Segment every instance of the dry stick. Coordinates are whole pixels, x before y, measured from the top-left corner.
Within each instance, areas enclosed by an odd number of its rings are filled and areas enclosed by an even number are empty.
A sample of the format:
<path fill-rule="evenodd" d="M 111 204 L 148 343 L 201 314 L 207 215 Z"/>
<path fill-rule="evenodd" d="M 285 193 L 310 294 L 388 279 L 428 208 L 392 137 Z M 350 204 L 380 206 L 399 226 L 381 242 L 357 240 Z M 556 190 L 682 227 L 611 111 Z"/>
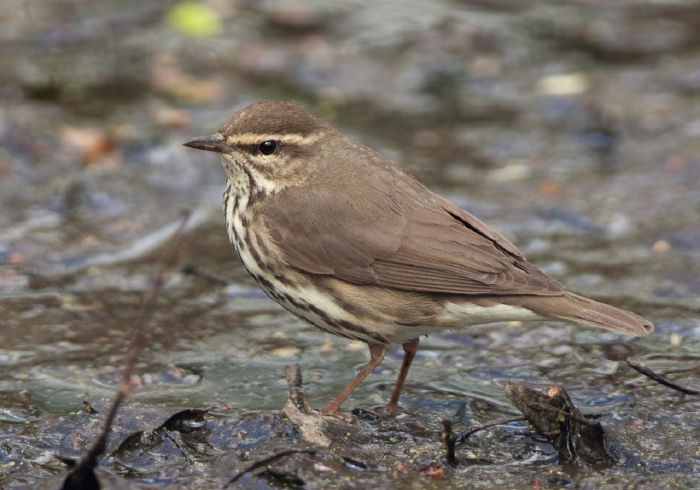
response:
<path fill-rule="evenodd" d="M 531 402 L 527 404 L 528 408 L 548 411 L 556 413 L 581 424 L 590 427 L 598 426 L 599 422 L 593 422 L 584 418 L 575 415 L 566 411 L 553 406 L 541 403 L 535 402 Z"/>
<path fill-rule="evenodd" d="M 255 462 L 247 467 L 241 470 L 225 484 L 223 488 L 225 488 L 234 483 L 245 474 L 267 465 L 273 463 L 282 458 L 295 454 L 306 454 L 315 455 L 317 451 L 313 450 L 291 449 L 287 449 Z"/>
<path fill-rule="evenodd" d="M 139 316 L 135 323 L 133 335 L 127 354 L 122 378 L 115 398 L 103 426 L 103 429 L 97 440 L 87 453 L 85 457 L 75 468 L 95 468 L 101 455 L 105 453 L 109 434 L 118 409 L 124 399 L 130 395 L 134 388 L 131 378 L 137 358 L 146 346 L 145 328 L 154 313 L 157 300 L 164 286 L 164 276 L 179 247 L 187 221 L 191 212 L 184 209 L 180 224 L 173 236 L 170 247 L 162 252 L 159 266 L 154 283 L 147 297 L 142 304 Z"/>
<path fill-rule="evenodd" d="M 181 269 L 184 274 L 189 274 L 203 277 L 213 282 L 227 285 L 232 283 L 233 281 L 223 276 L 202 268 L 192 263 L 188 263 Z"/>
<path fill-rule="evenodd" d="M 675 354 L 659 353 L 654 354 L 650 354 L 645 356 L 647 359 L 660 360 L 687 361 L 696 361 L 700 360 L 700 355 L 684 354 Z"/>
<path fill-rule="evenodd" d="M 689 395 L 700 395 L 700 390 L 691 389 L 676 384 L 664 378 L 653 371 L 641 362 L 631 359 L 627 359 L 626 361 L 628 365 L 640 373 L 665 386 Z"/>
<path fill-rule="evenodd" d="M 307 414 L 311 414 L 315 412 L 310 405 L 302 386 L 302 377 L 299 365 L 289 365 L 285 367 L 285 372 L 290 393 L 289 395 L 292 401 L 298 410 L 302 411 Z"/>
<path fill-rule="evenodd" d="M 446 450 L 446 459 L 448 463 L 453 466 L 457 466 L 458 462 L 455 453 L 456 436 L 453 432 L 452 427 L 452 421 L 448 417 L 444 417 L 442 421 L 443 427 L 441 438 Z"/>
<path fill-rule="evenodd" d="M 466 441 L 470 436 L 477 432 L 494 426 L 501 425 L 517 421 L 528 421 L 527 417 L 523 416 L 512 417 L 499 419 L 486 423 L 474 426 L 473 426 L 468 430 L 457 438 L 455 444 L 459 445 Z"/>

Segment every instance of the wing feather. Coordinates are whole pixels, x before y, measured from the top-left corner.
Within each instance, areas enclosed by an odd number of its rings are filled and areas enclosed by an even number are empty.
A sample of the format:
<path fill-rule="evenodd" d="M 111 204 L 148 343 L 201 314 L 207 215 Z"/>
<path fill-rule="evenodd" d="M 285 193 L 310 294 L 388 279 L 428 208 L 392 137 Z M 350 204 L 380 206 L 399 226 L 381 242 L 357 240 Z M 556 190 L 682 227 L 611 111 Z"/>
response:
<path fill-rule="evenodd" d="M 552 295 L 561 294 L 564 287 L 529 263 L 512 243 L 464 210 L 425 189 L 428 199 L 415 199 L 408 193 L 386 199 L 380 195 L 367 196 L 359 207 L 357 197 L 351 204 L 327 191 L 320 189 L 302 196 L 290 192 L 283 200 L 286 209 L 267 209 L 264 214 L 266 227 L 282 252 L 287 263 L 293 267 L 311 274 L 328 275 L 356 284 L 369 284 L 403 290 L 449 294 Z"/>

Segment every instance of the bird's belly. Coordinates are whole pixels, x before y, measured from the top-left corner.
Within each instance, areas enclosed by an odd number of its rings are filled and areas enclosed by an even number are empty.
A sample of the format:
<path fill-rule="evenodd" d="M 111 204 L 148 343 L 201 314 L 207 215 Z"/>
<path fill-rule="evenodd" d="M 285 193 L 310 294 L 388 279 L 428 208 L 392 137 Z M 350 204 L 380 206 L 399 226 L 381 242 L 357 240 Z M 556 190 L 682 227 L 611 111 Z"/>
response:
<path fill-rule="evenodd" d="M 290 281 L 288 276 L 282 281 L 274 277 L 265 279 L 255 274 L 251 274 L 261 288 L 267 295 L 293 314 L 324 331 L 347 338 L 374 344 L 390 344 L 394 342 L 385 335 L 389 323 L 382 320 L 375 315 L 371 318 L 367 316 L 359 317 L 346 309 L 327 291 L 320 289 L 311 281 L 304 277 L 299 277 L 294 281 Z"/>
<path fill-rule="evenodd" d="M 376 344 L 387 344 L 394 343 L 382 333 L 387 327 L 386 323 L 378 318 L 358 318 L 341 305 L 337 298 L 324 288 L 318 278 L 287 266 L 274 249 L 274 244 L 263 241 L 267 238 L 243 229 L 241 220 L 234 218 L 229 226 L 230 237 L 246 270 L 267 295 L 293 314 L 324 331 L 351 339 Z M 260 251 L 267 246 L 266 254 Z"/>

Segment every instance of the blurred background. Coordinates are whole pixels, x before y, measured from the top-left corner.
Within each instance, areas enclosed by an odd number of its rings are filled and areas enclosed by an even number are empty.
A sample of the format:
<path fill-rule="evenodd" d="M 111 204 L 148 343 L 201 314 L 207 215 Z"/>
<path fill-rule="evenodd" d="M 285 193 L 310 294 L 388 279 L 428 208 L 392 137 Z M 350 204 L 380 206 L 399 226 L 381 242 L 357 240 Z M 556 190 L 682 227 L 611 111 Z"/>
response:
<path fill-rule="evenodd" d="M 685 421 L 697 432 L 698 401 L 677 406 L 678 395 L 656 388 L 640 416 L 624 412 L 645 384 L 618 364 L 627 355 L 647 356 L 660 369 L 680 371 L 679 383 L 697 381 L 700 334 L 700 2 L 633 0 L 345 0 L 204 0 L 200 1 L 4 0 L 0 5 L 0 438 L 0 472 L 11 485 L 36 481 L 61 469 L 59 462 L 42 457 L 51 452 L 79 456 L 91 437 L 74 435 L 86 421 L 66 417 L 82 408 L 82 401 L 111 398 L 141 299 L 150 286 L 159 254 L 185 208 L 193 212 L 177 269 L 171 272 L 139 371 L 142 388 L 132 415 L 183 408 L 226 406 L 230 416 L 257 419 L 260 410 L 280 410 L 286 397 L 283 365 L 298 362 L 307 373 L 311 400 L 320 407 L 347 382 L 348 373 L 365 362 L 365 347 L 320 333 L 294 319 L 259 292 L 243 271 L 225 234 L 220 206 L 225 176 L 216 156 L 181 147 L 183 140 L 217 131 L 235 110 L 261 99 L 295 100 L 354 138 L 383 153 L 419 179 L 512 238 L 530 260 L 575 291 L 632 310 L 652 320 L 658 328 L 650 338 L 631 340 L 574 325 L 503 325 L 432 336 L 416 362 L 404 406 L 429 424 L 440 413 L 461 413 L 463 423 L 486 421 L 509 404 L 501 392 L 503 378 L 577 385 L 581 399 L 595 410 L 619 410 L 617 422 L 640 447 L 653 443 L 666 468 L 685 474 L 700 463 Z M 379 373 L 354 394 L 349 406 L 382 404 L 401 357 L 395 351 Z M 510 456 L 472 448 L 483 461 L 474 472 L 502 471 Z M 530 464 L 509 482 L 530 482 L 544 467 Z M 219 449 L 238 448 L 229 435 L 210 443 Z M 164 475 L 142 460 L 138 475 Z M 452 396 L 456 391 L 472 398 L 463 404 Z M 572 483 L 595 475 L 562 476 Z M 185 487 L 202 485 L 195 474 Z"/>

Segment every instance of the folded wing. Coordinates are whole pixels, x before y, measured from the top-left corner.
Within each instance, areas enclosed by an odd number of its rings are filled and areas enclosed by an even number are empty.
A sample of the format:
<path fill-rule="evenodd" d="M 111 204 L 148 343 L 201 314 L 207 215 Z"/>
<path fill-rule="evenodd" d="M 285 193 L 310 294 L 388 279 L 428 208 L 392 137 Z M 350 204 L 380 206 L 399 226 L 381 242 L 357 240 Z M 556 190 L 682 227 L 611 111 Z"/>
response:
<path fill-rule="evenodd" d="M 409 291 L 477 295 L 559 295 L 564 291 L 561 285 L 528 262 L 513 244 L 479 220 L 448 201 L 432 193 L 423 202 L 409 198 L 391 200 L 383 196 L 368 197 L 359 206 L 356 200 L 344 200 L 321 189 L 303 196 L 296 196 L 292 193 L 284 199 L 285 209 L 269 210 L 264 214 L 267 229 L 282 251 L 288 264 L 311 274 L 330 275 L 355 284 L 369 284 Z"/>

